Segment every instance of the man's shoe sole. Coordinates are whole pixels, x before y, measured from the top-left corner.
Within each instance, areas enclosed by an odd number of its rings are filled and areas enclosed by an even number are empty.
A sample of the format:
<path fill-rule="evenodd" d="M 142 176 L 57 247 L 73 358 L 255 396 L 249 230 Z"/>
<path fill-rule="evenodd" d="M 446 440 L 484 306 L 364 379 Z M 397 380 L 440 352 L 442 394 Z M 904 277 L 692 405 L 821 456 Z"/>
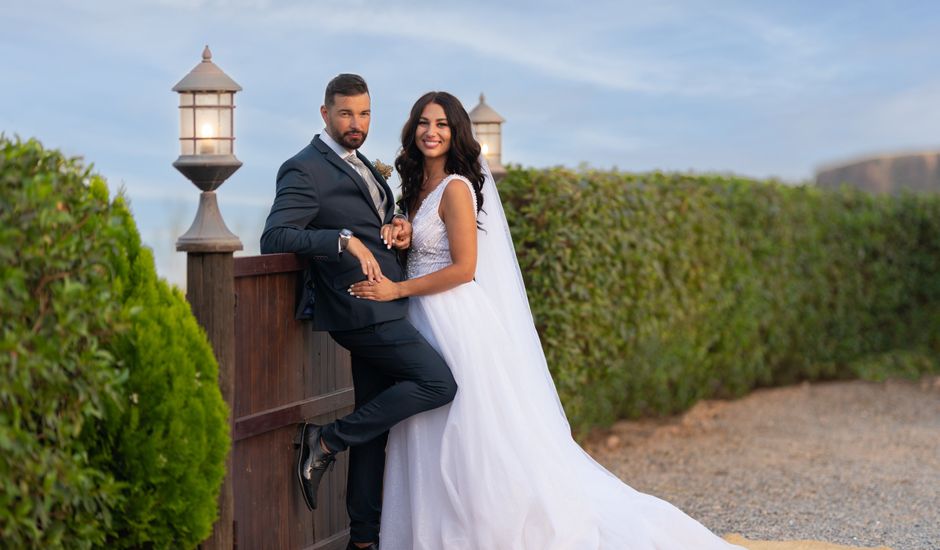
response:
<path fill-rule="evenodd" d="M 306 436 L 307 430 L 310 425 L 305 422 L 301 428 L 297 439 L 295 439 L 295 447 L 299 448 L 296 469 L 297 478 L 303 498 L 308 510 L 312 511 L 316 509 L 316 504 L 315 497 L 312 503 L 305 489 L 303 473 L 303 464 L 305 460 Z"/>

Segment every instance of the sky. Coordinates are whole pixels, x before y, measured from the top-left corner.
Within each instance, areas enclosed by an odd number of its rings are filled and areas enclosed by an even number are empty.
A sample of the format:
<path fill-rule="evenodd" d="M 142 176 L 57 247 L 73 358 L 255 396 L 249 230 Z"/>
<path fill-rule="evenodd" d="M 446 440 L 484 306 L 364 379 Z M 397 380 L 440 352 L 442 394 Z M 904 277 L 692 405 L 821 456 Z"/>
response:
<path fill-rule="evenodd" d="M 81 156 L 128 197 L 145 243 L 153 248 L 159 273 L 178 285 L 185 281 L 185 257 L 173 245 L 193 220 L 199 191 L 171 166 L 179 153 L 177 96 L 170 89 L 199 62 L 204 44 L 212 47 L 213 61 L 244 88 L 236 97 L 236 156 L 245 164 L 218 191 L 223 217 L 244 244 L 244 254 L 257 254 L 259 235 L 272 200 L 277 168 L 323 128 L 319 112 L 326 83 L 339 72 L 356 72 L 368 80 L 373 102 L 372 128 L 362 153 L 389 163 L 397 153 L 400 129 L 414 101 L 427 90 L 449 90 L 471 110 L 482 91 L 490 105 L 503 116 L 503 162 L 530 167 L 558 166 L 731 173 L 796 183 L 809 181 L 820 166 L 870 154 L 938 149 L 940 135 L 940 3 L 928 1 L 601 1 L 473 1 L 129 0 L 5 0 L 0 5 L 0 133 L 35 138 L 72 156 Z"/>

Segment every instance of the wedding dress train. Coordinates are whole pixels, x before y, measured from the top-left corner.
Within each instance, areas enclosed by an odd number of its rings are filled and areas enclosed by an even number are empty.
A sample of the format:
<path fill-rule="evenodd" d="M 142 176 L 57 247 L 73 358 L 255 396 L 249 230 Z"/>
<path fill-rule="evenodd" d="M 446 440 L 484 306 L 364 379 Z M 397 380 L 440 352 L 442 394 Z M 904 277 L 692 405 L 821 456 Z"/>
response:
<path fill-rule="evenodd" d="M 452 404 L 408 418 L 391 429 L 388 444 L 380 540 L 382 550 L 744 550 L 726 542 L 668 502 L 632 489 L 594 461 L 573 440 L 535 330 L 505 217 L 492 178 L 487 171 L 478 247 L 478 265 L 475 280 L 445 292 L 410 299 L 409 319 L 439 352 L 451 368 L 459 388 Z M 408 271 L 411 279 L 440 269 L 451 263 L 446 231 L 437 211 L 445 188 L 454 178 L 471 185 L 460 176 L 450 175 L 431 193 L 415 215 Z"/>

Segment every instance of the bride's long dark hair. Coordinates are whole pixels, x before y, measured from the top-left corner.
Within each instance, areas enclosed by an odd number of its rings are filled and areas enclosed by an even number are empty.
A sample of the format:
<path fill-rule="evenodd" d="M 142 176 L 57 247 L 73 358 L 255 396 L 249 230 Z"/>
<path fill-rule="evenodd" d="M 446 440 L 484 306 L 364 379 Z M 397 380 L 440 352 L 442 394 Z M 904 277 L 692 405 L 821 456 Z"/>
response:
<path fill-rule="evenodd" d="M 415 135 L 424 108 L 432 102 L 439 105 L 443 108 L 451 133 L 451 143 L 445 160 L 445 173 L 450 174 L 458 174 L 465 177 L 472 183 L 477 200 L 477 211 L 482 210 L 483 202 L 482 188 L 485 178 L 480 160 L 481 147 L 472 135 L 472 126 L 469 116 L 458 99 L 447 92 L 434 91 L 426 93 L 418 99 L 412 108 L 410 115 L 402 130 L 401 137 L 402 148 L 395 162 L 395 168 L 401 177 L 402 185 L 402 194 L 397 205 L 404 211 L 412 211 L 416 204 L 424 180 L 424 156 L 416 144 Z"/>

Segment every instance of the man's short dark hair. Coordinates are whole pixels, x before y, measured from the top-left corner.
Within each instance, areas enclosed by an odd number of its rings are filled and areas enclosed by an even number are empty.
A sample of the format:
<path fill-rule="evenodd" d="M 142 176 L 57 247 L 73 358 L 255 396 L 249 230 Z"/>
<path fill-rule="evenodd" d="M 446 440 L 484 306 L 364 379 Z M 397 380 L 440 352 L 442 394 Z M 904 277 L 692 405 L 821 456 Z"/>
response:
<path fill-rule="evenodd" d="M 326 88 L 324 103 L 328 108 L 335 103 L 335 94 L 350 96 L 365 94 L 369 93 L 368 87 L 364 79 L 359 75 L 343 73 L 333 78 L 328 84 Z"/>

